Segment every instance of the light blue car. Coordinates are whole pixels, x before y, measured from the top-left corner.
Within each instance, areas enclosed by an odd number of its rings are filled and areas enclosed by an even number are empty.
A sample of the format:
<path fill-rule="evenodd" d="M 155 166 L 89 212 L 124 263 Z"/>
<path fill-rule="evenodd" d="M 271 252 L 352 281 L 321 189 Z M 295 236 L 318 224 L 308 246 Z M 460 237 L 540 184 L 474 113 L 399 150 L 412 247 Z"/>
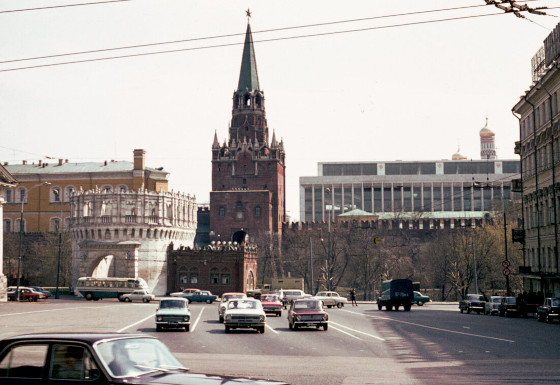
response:
<path fill-rule="evenodd" d="M 184 328 L 187 333 L 190 329 L 190 320 L 191 316 L 188 305 L 188 300 L 181 298 L 169 297 L 171 298 L 162 298 L 161 300 L 155 316 L 156 330 L 160 331 L 164 328 Z"/>

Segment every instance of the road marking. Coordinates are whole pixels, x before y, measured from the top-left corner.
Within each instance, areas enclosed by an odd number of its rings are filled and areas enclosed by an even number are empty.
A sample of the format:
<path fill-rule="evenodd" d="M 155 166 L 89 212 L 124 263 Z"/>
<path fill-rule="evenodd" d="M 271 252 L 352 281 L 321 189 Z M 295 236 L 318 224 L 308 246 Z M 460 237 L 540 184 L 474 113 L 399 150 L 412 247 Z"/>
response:
<path fill-rule="evenodd" d="M 475 337 L 512 343 L 514 343 L 517 341 L 500 338 L 469 333 L 440 328 L 431 326 L 414 323 L 406 321 L 398 320 L 390 318 L 384 317 L 371 316 L 367 316 L 368 318 L 379 319 L 390 320 L 394 322 L 398 322 L 415 326 L 445 332 Z"/>
<path fill-rule="evenodd" d="M 500 341 L 505 342 L 514 343 L 517 341 L 512 340 L 495 337 L 480 335 L 476 334 L 457 331 L 429 326 L 395 319 L 386 317 L 376 316 L 371 316 L 356 312 L 352 311 L 344 310 L 344 311 L 365 316 L 369 318 L 386 320 L 390 320 L 390 321 L 403 323 L 424 328 L 436 330 L 450 333 L 463 335 Z"/>
<path fill-rule="evenodd" d="M 265 324 L 266 328 L 277 334 L 278 334 L 280 333 L 267 324 L 266 325 Z"/>
<path fill-rule="evenodd" d="M 194 331 L 197 325 L 201 318 L 203 312 L 205 308 L 206 307 L 202 307 L 200 312 L 195 322 L 192 326 L 191 331 Z"/>
<path fill-rule="evenodd" d="M 365 335 L 381 341 L 385 341 L 386 340 L 382 338 L 374 335 L 351 328 L 340 324 L 329 321 L 329 324 L 333 324 L 338 326 L 352 331 L 358 333 L 363 334 Z"/>
<path fill-rule="evenodd" d="M 335 327 L 331 325 L 330 328 L 336 330 L 349 336 L 359 340 L 362 341 L 362 339 L 349 333 L 345 331 Z M 332 322 L 328 322 L 331 323 L 332 325 Z"/>
<path fill-rule="evenodd" d="M 67 310 L 71 310 L 74 311 L 78 309 L 99 309 L 99 307 L 95 306 L 92 306 L 88 307 L 75 307 L 61 308 L 45 310 L 32 311 L 26 312 L 12 313 L 0 314 L 0 317 L 19 315 L 33 314 L 37 313 L 50 312 Z M 109 307 L 118 306 L 120 305 L 107 305 L 103 307 Z"/>
<path fill-rule="evenodd" d="M 145 321 L 150 318 L 154 317 L 153 313 L 152 315 L 148 316 L 143 319 L 139 321 L 129 325 L 119 330 L 117 330 L 118 333 L 122 332 L 127 329 L 132 327 Z"/>

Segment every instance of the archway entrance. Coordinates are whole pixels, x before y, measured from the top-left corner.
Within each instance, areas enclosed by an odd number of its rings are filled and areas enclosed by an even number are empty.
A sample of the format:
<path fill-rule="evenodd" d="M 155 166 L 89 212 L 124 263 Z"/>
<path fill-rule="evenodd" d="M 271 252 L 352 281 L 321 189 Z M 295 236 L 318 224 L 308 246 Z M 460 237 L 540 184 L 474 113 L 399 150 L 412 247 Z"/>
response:
<path fill-rule="evenodd" d="M 232 237 L 232 242 L 236 242 L 239 244 L 240 244 L 246 241 L 247 235 L 248 234 L 244 231 L 242 230 L 234 233 Z"/>

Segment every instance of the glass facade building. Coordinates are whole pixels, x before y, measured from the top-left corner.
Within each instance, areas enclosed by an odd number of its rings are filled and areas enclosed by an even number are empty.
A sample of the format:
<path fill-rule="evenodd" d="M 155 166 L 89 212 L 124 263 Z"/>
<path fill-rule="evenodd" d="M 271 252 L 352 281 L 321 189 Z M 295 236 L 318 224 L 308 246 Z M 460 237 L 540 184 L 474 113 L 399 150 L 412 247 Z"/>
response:
<path fill-rule="evenodd" d="M 512 179 L 520 179 L 520 160 L 471 160 L 415 161 L 322 163 L 318 163 L 318 176 L 308 177 L 300 177 L 300 219 L 305 222 L 324 221 L 355 209 L 377 214 L 390 213 L 446 213 L 445 217 L 462 217 L 465 212 L 475 213 L 482 217 L 488 212 L 503 209 L 503 200 L 512 199 Z"/>

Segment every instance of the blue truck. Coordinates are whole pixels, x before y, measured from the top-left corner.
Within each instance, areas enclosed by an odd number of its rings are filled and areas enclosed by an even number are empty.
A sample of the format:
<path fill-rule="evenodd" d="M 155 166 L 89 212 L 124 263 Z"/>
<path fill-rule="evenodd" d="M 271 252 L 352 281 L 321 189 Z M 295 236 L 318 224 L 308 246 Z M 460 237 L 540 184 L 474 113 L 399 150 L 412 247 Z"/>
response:
<path fill-rule="evenodd" d="M 386 280 L 382 282 L 381 289 L 381 294 L 377 301 L 378 309 L 381 310 L 385 306 L 386 310 L 398 310 L 401 305 L 405 311 L 410 311 L 412 303 L 414 299 L 413 288 L 413 284 L 411 280 L 405 279 L 394 279 L 392 280 Z"/>

